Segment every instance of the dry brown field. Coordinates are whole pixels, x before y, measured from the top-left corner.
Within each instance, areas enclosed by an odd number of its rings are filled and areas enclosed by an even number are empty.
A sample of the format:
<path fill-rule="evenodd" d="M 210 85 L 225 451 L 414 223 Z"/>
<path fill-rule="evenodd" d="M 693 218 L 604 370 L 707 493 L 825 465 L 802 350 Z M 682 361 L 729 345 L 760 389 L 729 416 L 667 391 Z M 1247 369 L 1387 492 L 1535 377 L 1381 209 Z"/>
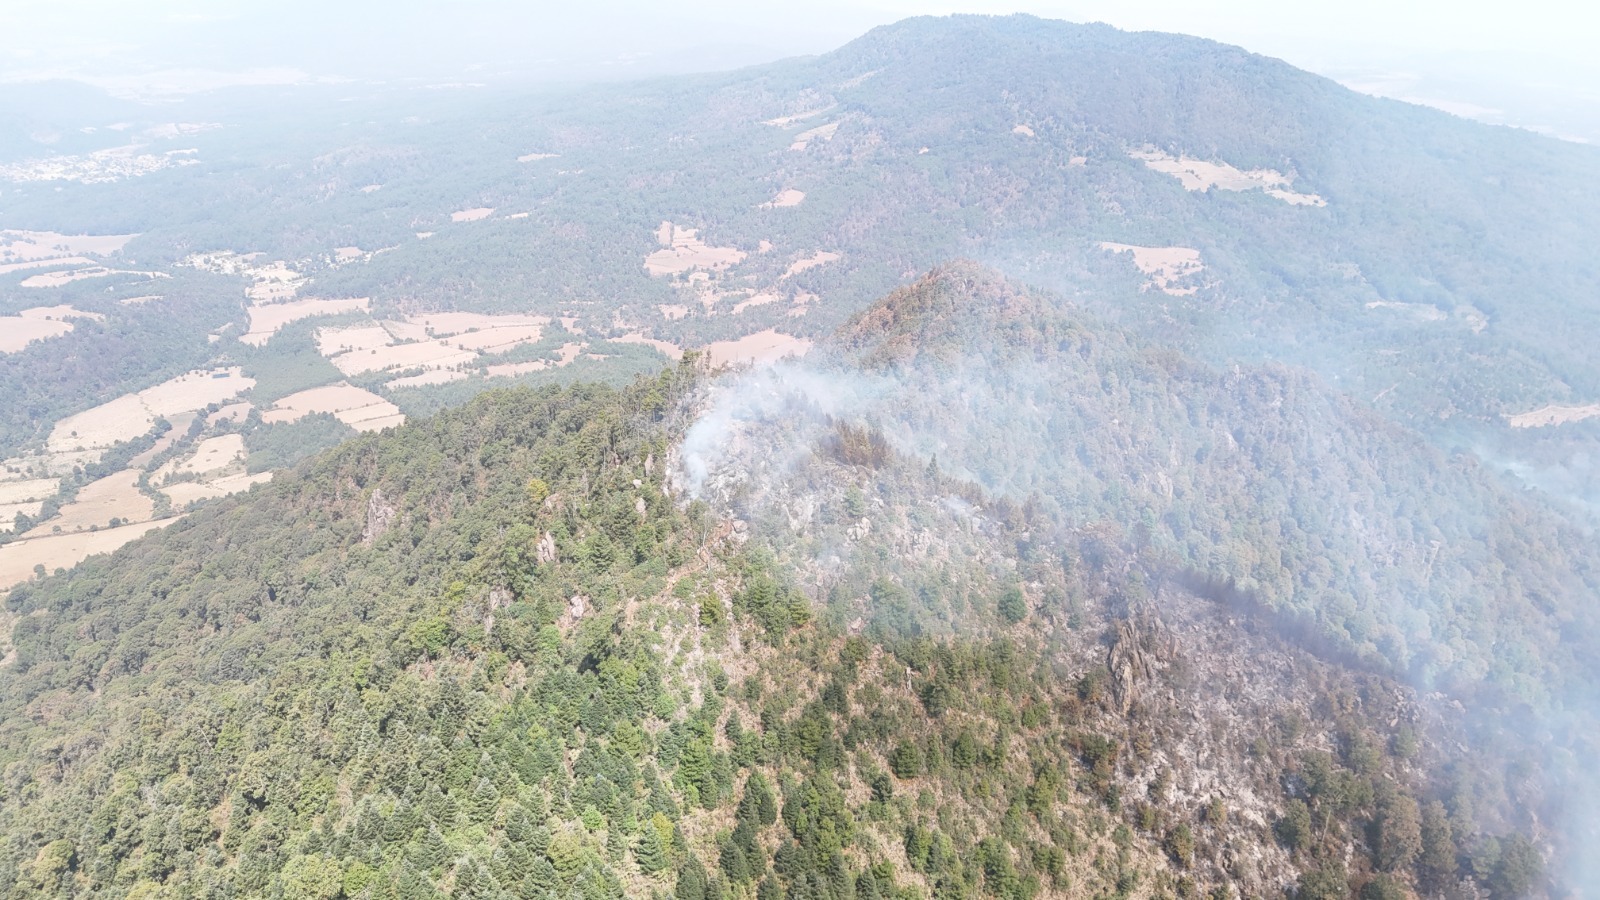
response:
<path fill-rule="evenodd" d="M 16 541 L 0 547 L 0 590 L 4 590 L 33 578 L 35 565 L 43 565 L 47 573 L 52 573 L 58 568 L 70 568 L 92 555 L 113 551 L 155 529 L 163 528 L 178 519 L 174 517 L 154 522 L 147 522 L 90 532 L 80 532 Z"/>
<path fill-rule="evenodd" d="M 427 334 L 440 337 L 458 334 L 476 330 L 517 326 L 538 326 L 549 325 L 549 317 L 532 315 L 504 314 L 495 315 L 466 312 L 444 312 L 412 315 L 407 317 L 407 323 L 421 326 Z"/>
<path fill-rule="evenodd" d="M 145 522 L 153 518 L 154 508 L 152 500 L 140 491 L 137 485 L 139 471 L 130 469 L 124 470 L 90 483 L 79 490 L 74 500 L 62 507 L 58 514 L 23 534 L 24 538 L 44 537 L 57 533 L 84 531 L 92 527 L 106 528 L 114 517 L 127 522 Z"/>
<path fill-rule="evenodd" d="M 707 345 L 705 350 L 712 365 L 717 366 L 741 363 L 766 363 L 790 356 L 804 356 L 813 344 L 809 340 L 779 333 L 774 329 L 769 329 L 734 340 L 717 342 Z"/>
<path fill-rule="evenodd" d="M 263 421 L 270 423 L 295 421 L 313 413 L 329 413 L 357 430 L 377 430 L 404 422 L 404 417 L 396 406 L 374 393 L 347 383 L 339 383 L 298 392 L 280 400 L 262 415 Z"/>
<path fill-rule="evenodd" d="M 260 304 L 249 307 L 249 326 L 247 332 L 238 338 L 241 342 L 255 346 L 263 346 L 281 329 L 292 322 L 311 317 L 352 312 L 367 312 L 370 308 L 370 300 L 366 298 L 346 298 L 342 299 L 309 299 L 279 303 Z"/>
<path fill-rule="evenodd" d="M 1180 286 L 1180 282 L 1204 270 L 1198 250 L 1180 247 L 1146 247 L 1101 241 L 1100 248 L 1119 253 L 1131 253 L 1136 267 L 1151 278 L 1146 286 L 1174 296 L 1185 296 L 1195 293 L 1198 288 L 1192 284 Z"/>
<path fill-rule="evenodd" d="M 1326 206 L 1326 202 L 1320 196 L 1289 191 L 1290 180 L 1280 172 L 1268 169 L 1242 171 L 1227 163 L 1216 163 L 1183 156 L 1175 157 L 1152 147 L 1146 147 L 1138 150 L 1129 151 L 1129 155 L 1141 161 L 1151 169 L 1177 178 L 1188 191 L 1206 191 L 1212 188 L 1231 191 L 1245 191 L 1261 188 L 1270 196 L 1293 205 Z"/>
<path fill-rule="evenodd" d="M 347 376 L 370 372 L 416 368 L 451 368 L 473 363 L 477 358 L 477 353 L 455 349 L 447 340 L 439 340 L 386 346 L 370 350 L 337 355 L 330 359 L 334 366 Z"/>
<path fill-rule="evenodd" d="M 60 336 L 70 332 L 74 326 L 70 319 L 81 318 L 103 320 L 104 316 L 97 313 L 79 311 L 67 304 L 48 307 L 35 307 L 23 310 L 12 316 L 0 316 L 0 353 L 20 351 L 31 342 Z"/>
<path fill-rule="evenodd" d="M 187 434 L 187 430 L 193 419 L 195 414 L 183 414 L 169 418 L 170 429 L 157 440 L 150 448 L 129 460 L 129 467 L 135 469 L 143 469 L 157 456 L 169 449 Z"/>
<path fill-rule="evenodd" d="M 75 256 L 52 259 L 42 259 L 19 262 L 0 264 L 0 275 L 31 269 L 58 266 L 95 265 L 94 260 L 84 257 Z"/>
<path fill-rule="evenodd" d="M 796 189 L 785 189 L 776 194 L 771 201 L 760 204 L 761 208 L 783 208 L 797 206 L 805 200 L 805 193 Z"/>
<path fill-rule="evenodd" d="M 23 501 L 15 503 L 0 503 L 0 532 L 11 532 L 15 530 L 17 514 L 24 514 L 31 518 L 36 516 L 42 511 L 43 501 Z"/>
<path fill-rule="evenodd" d="M 59 337 L 72 331 L 73 326 L 70 322 L 58 320 L 30 319 L 17 316 L 0 316 L 0 353 L 8 353 L 19 352 L 32 342 Z"/>
<path fill-rule="evenodd" d="M 59 487 L 59 478 L 43 478 L 0 481 L 0 503 L 12 504 L 43 500 L 55 495 Z"/>
<path fill-rule="evenodd" d="M 1508 416 L 1509 425 L 1516 428 L 1527 428 L 1557 425 L 1580 421 L 1600 415 L 1600 405 L 1570 406 L 1549 405 L 1532 411 Z"/>
<path fill-rule="evenodd" d="M 240 473 L 229 475 L 200 482 L 180 482 L 162 487 L 160 491 L 169 498 L 175 508 L 182 509 L 196 501 L 212 499 L 243 491 L 256 484 L 265 483 L 272 479 L 274 473 L 268 472 L 254 474 Z"/>
<path fill-rule="evenodd" d="M 224 420 L 241 421 L 247 418 L 254 405 L 246 400 L 240 402 L 224 405 L 208 416 L 206 422 L 208 427 L 213 426 Z"/>
<path fill-rule="evenodd" d="M 781 277 L 786 279 L 809 269 L 839 260 L 841 257 L 839 253 L 828 251 L 818 251 L 811 256 L 792 263 Z"/>
<path fill-rule="evenodd" d="M 152 481 L 159 482 L 165 475 L 188 473 L 204 474 L 226 468 L 243 459 L 246 454 L 242 434 L 227 434 L 207 438 L 199 442 L 190 456 L 169 462 L 152 474 Z"/>
<path fill-rule="evenodd" d="M 813 128 L 795 135 L 790 147 L 791 151 L 804 151 L 813 140 L 831 141 L 837 131 L 840 123 L 834 122 Z"/>
<path fill-rule="evenodd" d="M 628 343 L 649 345 L 674 360 L 681 358 L 683 351 L 679 346 L 669 342 L 648 337 L 641 333 L 631 333 L 612 340 L 618 343 Z"/>
<path fill-rule="evenodd" d="M 491 328 L 455 335 L 447 340 L 460 349 L 482 352 L 500 352 L 518 345 L 537 342 L 542 336 L 542 325 L 522 325 Z"/>
<path fill-rule="evenodd" d="M 511 377 L 532 372 L 561 367 L 569 364 L 583 355 L 584 344 L 569 342 L 558 349 L 558 357 L 556 361 L 539 360 L 527 362 L 490 365 L 486 367 L 488 377 Z"/>
<path fill-rule="evenodd" d="M 782 128 L 786 128 L 795 123 L 815 117 L 831 110 L 835 107 L 831 105 L 827 107 L 814 109 L 791 115 L 765 120 L 761 124 Z"/>
<path fill-rule="evenodd" d="M 114 235 L 67 235 L 51 232 L 0 230 L 0 261 L 8 262 L 41 260 L 74 255 L 104 256 L 118 252 L 138 234 Z"/>
<path fill-rule="evenodd" d="M 348 352 L 367 352 L 389 346 L 395 342 L 389 332 L 380 325 L 358 325 L 333 328 L 320 328 L 315 332 L 314 341 L 320 354 L 329 358 Z"/>
<path fill-rule="evenodd" d="M 63 419 L 56 424 L 47 440 L 47 449 L 53 453 L 106 448 L 119 441 L 131 440 L 149 431 L 157 417 L 173 418 L 230 399 L 254 386 L 254 380 L 243 376 L 239 367 L 215 370 L 227 377 L 214 377 L 213 371 L 191 372 L 135 394 L 127 394 L 94 408 Z"/>
<path fill-rule="evenodd" d="M 150 271 L 119 270 L 100 266 L 95 266 L 90 268 L 43 273 L 30 276 L 21 282 L 20 286 L 30 288 L 49 288 L 60 287 L 78 280 L 116 275 L 136 275 L 152 279 L 170 277 L 166 273 Z"/>
<path fill-rule="evenodd" d="M 778 294 L 767 292 L 761 292 L 753 295 L 735 305 L 730 312 L 734 315 L 738 315 L 748 308 L 778 302 L 781 298 Z"/>
<path fill-rule="evenodd" d="M 696 229 L 680 228 L 664 221 L 657 231 L 657 238 L 663 248 L 646 256 L 644 266 L 648 274 L 655 277 L 681 275 L 696 269 L 721 270 L 736 264 L 743 260 L 747 254 L 737 248 L 709 246 L 698 237 Z"/>
<path fill-rule="evenodd" d="M 469 377 L 465 372 L 448 370 L 432 370 L 418 374 L 397 378 L 386 383 L 386 388 L 399 388 L 441 384 L 464 379 Z"/>

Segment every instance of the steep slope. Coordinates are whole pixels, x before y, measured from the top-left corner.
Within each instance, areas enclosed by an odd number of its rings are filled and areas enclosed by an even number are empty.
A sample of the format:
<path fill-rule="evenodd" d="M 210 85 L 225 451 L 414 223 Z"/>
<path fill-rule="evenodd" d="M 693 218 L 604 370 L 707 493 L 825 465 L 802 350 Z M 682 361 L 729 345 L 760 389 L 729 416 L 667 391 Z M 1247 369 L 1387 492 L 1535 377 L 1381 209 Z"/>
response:
<path fill-rule="evenodd" d="M 1123 546 L 1156 584 L 1184 586 L 1232 610 L 1246 610 L 1283 638 L 1348 672 L 1380 673 L 1432 693 L 1427 705 L 1465 702 L 1478 762 L 1467 766 L 1483 773 L 1498 816 L 1555 825 L 1574 849 L 1591 839 L 1593 823 L 1581 798 L 1593 787 L 1579 760 L 1594 750 L 1595 626 L 1590 545 L 1538 499 L 1508 492 L 1469 458 L 1444 459 L 1427 442 L 1352 405 L 1308 374 L 1279 366 L 1221 371 L 1134 339 L 1047 295 L 1020 288 L 977 266 L 959 263 L 934 272 L 861 314 L 803 365 L 736 380 L 686 440 L 688 487 L 743 504 L 798 546 L 825 590 L 853 541 L 879 530 L 878 516 L 858 497 L 845 534 L 818 530 L 828 506 L 808 498 L 809 458 L 785 430 L 816 415 L 862 423 L 831 439 L 848 459 L 869 460 L 900 451 L 1010 499 L 1019 524 L 1019 559 L 1055 559 L 1049 542 Z M 894 555 L 913 558 L 950 529 L 924 523 L 893 539 Z M 937 633 L 964 633 L 961 624 L 945 614 L 916 624 Z M 1054 527 L 1080 537 L 1045 539 Z M 1156 604 L 1182 611 L 1181 600 Z"/>
<path fill-rule="evenodd" d="M 937 270 L 855 318 L 822 351 L 887 384 L 874 410 L 888 433 L 942 466 L 1019 500 L 1031 496 L 1068 523 L 1112 518 L 1137 529 L 1140 540 L 1259 596 L 1267 605 L 1308 619 L 1312 631 L 1376 664 L 1385 661 L 1422 683 L 1545 703 L 1566 684 L 1593 685 L 1596 678 L 1585 649 L 1596 638 L 1589 545 L 1546 506 L 1504 490 L 1468 456 L 1444 457 L 1419 438 L 1348 402 L 1304 372 L 1277 366 L 1219 371 L 1094 322 L 1093 317 L 969 264 Z M 1509 646 L 1518 660 L 1539 662 L 1519 672 L 1503 656 Z"/>
<path fill-rule="evenodd" d="M 669 374 L 620 394 L 602 389 L 494 394 L 426 424 L 355 442 L 246 498 L 227 501 L 75 573 L 13 591 L 16 648 L 0 692 L 6 779 L 0 883 L 8 896 L 552 897 L 780 895 L 834 897 L 967 893 L 981 884 L 1015 897 L 1088 885 L 1174 884 L 1158 835 L 1134 834 L 1062 780 L 1064 727 L 1043 705 L 1053 671 L 1003 641 L 955 646 L 966 668 L 940 677 L 983 680 L 999 702 L 965 714 L 954 764 L 920 762 L 921 704 L 881 646 L 812 624 L 810 601 L 723 521 L 670 504 L 662 489 L 673 400 L 693 379 Z M 971 800 L 930 817 L 930 798 L 969 789 Z M 1007 785 L 1014 774 L 1030 785 L 1027 808 Z M 1036 708 L 1013 735 L 1017 703 Z M 1003 840 L 996 818 L 1013 806 Z"/>
<path fill-rule="evenodd" d="M 351 444 L 82 569 L 12 591 L 16 646 L 0 690 L 5 792 L 0 882 L 8 896 L 583 897 L 911 897 L 1262 894 L 1297 885 L 1305 897 L 1452 885 L 1467 877 L 1508 898 L 1537 885 L 1538 854 L 1523 837 L 1499 842 L 1502 797 L 1472 759 L 1435 778 L 1463 723 L 1432 713 L 1399 685 L 1342 671 L 1239 621 L 1255 614 L 1199 600 L 1103 528 L 1072 532 L 892 450 L 868 429 L 797 415 L 777 440 L 824 427 L 796 475 L 817 513 L 796 537 L 715 497 L 673 502 L 675 436 L 711 398 L 688 367 L 621 392 L 598 388 L 490 393 L 460 411 Z"/>

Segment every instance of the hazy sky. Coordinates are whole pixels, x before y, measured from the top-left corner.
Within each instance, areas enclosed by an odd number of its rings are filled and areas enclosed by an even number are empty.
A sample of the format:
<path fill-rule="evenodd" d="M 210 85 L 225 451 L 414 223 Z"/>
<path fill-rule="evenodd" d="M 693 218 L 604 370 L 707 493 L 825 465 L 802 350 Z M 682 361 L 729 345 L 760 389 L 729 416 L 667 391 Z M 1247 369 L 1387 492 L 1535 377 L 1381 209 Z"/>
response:
<path fill-rule="evenodd" d="M 1600 119 L 1600 66 L 1593 48 L 1600 39 L 1600 4 L 1578 0 L 1341 0 L 1337 3 L 1270 0 L 1062 0 L 1020 3 L 1003 0 L 711 0 L 589 0 L 573 4 L 541 0 L 0 0 L 0 80 L 79 76 L 123 93 L 220 85 L 241 80 L 268 82 L 320 78 L 393 79 L 407 76 L 487 81 L 512 77 L 587 79 L 723 68 L 832 49 L 876 25 L 919 14 L 1026 12 L 1075 21 L 1102 21 L 1126 29 L 1183 32 L 1233 43 L 1391 95 L 1453 93 L 1463 110 L 1533 103 L 1543 91 L 1568 106 L 1590 104 Z M 1506 85 L 1527 90 L 1506 100 Z"/>
<path fill-rule="evenodd" d="M 455 63 L 479 41 L 486 63 L 497 67 L 515 61 L 518 45 L 609 60 L 621 52 L 671 55 L 706 45 L 743 45 L 785 55 L 830 49 L 875 24 L 919 14 L 1027 12 L 1078 21 L 1103 21 L 1124 28 L 1175 31 L 1212 37 L 1278 55 L 1339 57 L 1361 52 L 1397 58 L 1440 54 L 1512 54 L 1588 68 L 1600 35 L 1600 4 L 1571 0 L 1523 0 L 1515 3 L 1474 0 L 1346 0 L 1336 2 L 1284 2 L 1280 0 L 1073 0 L 1031 3 L 1000 0 L 691 0 L 670 4 L 640 0 L 597 0 L 576 4 L 507 0 L 0 0 L 2 71 L 11 72 L 227 63 L 360 70 L 375 64 Z M 407 47 L 388 42 L 401 36 L 413 42 Z"/>

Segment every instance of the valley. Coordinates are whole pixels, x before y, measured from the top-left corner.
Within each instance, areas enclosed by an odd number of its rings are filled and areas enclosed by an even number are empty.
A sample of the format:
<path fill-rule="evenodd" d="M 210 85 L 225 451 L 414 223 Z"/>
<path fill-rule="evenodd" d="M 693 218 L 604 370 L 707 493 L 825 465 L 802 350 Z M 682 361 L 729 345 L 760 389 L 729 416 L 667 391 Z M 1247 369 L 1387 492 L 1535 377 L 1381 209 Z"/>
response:
<path fill-rule="evenodd" d="M 1597 883 L 1594 756 L 1600 749 L 1600 410 L 1597 150 L 1363 95 L 1247 50 L 1176 35 L 1012 17 L 950 16 L 886 25 L 831 51 L 728 72 L 528 90 L 353 81 L 236 88 L 150 103 L 98 94 L 72 126 L 17 128 L 0 108 L 0 314 L 0 897 L 954 900 L 1068 898 L 1569 898 Z"/>

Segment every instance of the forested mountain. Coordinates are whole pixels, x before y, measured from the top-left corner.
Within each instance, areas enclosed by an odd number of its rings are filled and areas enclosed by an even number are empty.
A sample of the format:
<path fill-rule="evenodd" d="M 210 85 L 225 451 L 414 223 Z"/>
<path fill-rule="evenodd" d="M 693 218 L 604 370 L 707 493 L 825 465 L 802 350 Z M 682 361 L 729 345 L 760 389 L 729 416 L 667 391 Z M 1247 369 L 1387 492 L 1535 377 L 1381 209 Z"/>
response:
<path fill-rule="evenodd" d="M 1544 889 L 1545 816 L 1562 814 L 1532 773 L 1502 772 L 1503 750 L 1469 717 L 1293 627 L 1295 601 L 1224 587 L 1227 573 L 1184 561 L 1143 523 L 1034 495 L 1012 501 L 895 444 L 903 438 L 869 411 L 819 407 L 817 389 L 765 391 L 780 400 L 760 417 L 727 406 L 741 381 L 708 382 L 694 360 L 630 387 L 493 392 L 456 411 L 351 443 L 111 555 L 10 593 L 15 645 L 0 695 L 5 782 L 0 883 L 11 896 L 561 897 L 1180 896 L 1396 896 L 1480 890 L 1504 898 Z M 1139 356 L 1113 329 L 1074 324 L 1072 310 L 959 265 L 886 299 L 839 336 L 833 379 L 926 349 L 927 360 L 1061 353 L 1051 365 L 1107 379 L 1170 378 L 1177 359 Z"/>
<path fill-rule="evenodd" d="M 62 85 L 0 88 L 0 568 L 7 653 L 0 667 L 0 896 L 831 900 L 1077 897 L 1581 897 L 1594 875 L 1600 564 L 1593 536 L 1600 410 L 1597 150 L 1354 93 L 1277 61 L 1198 39 L 1019 18 L 956 17 L 882 27 L 832 53 L 717 75 L 544 91 L 350 84 L 223 91 L 161 106 L 114 101 Z M 803 360 L 724 372 L 722 362 L 809 352 Z"/>

